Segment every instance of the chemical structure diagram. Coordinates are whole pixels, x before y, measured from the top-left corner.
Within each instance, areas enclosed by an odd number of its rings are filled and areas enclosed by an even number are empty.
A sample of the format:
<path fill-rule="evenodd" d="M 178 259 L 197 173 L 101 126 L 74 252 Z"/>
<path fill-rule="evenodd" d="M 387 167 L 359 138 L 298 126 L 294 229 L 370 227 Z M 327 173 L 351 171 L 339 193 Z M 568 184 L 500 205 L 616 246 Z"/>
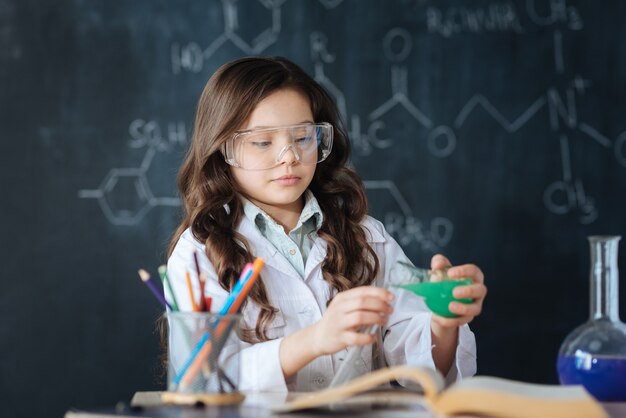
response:
<path fill-rule="evenodd" d="M 574 130 L 583 133 L 604 148 L 612 149 L 619 164 L 626 167 L 626 132 L 621 133 L 614 142 L 588 124 L 578 119 L 576 101 L 590 86 L 590 82 L 579 76 L 574 77 L 564 91 L 551 86 L 514 119 L 507 118 L 482 94 L 474 94 L 461 108 L 450 124 L 436 126 L 431 118 L 412 102 L 409 93 L 408 67 L 403 63 L 412 51 L 412 39 L 409 31 L 398 26 L 387 32 L 382 43 L 385 56 L 392 64 L 390 73 L 391 97 L 362 118 L 357 114 L 350 115 L 344 94 L 325 73 L 325 67 L 336 61 L 335 55 L 330 53 L 326 36 L 321 32 L 310 33 L 310 46 L 314 64 L 313 77 L 333 95 L 341 112 L 348 123 L 350 137 L 356 151 L 364 156 L 370 155 L 374 149 L 385 149 L 394 146 L 394 139 L 385 135 L 385 115 L 399 110 L 407 112 L 417 124 L 428 130 L 425 139 L 429 151 L 434 157 L 445 158 L 453 154 L 457 143 L 456 131 L 479 109 L 483 110 L 508 133 L 517 132 L 545 107 L 548 111 L 551 131 L 559 139 L 562 177 L 547 185 L 543 195 L 544 205 L 549 212 L 560 215 L 577 211 L 581 224 L 593 223 L 598 215 L 593 198 L 586 194 L 582 180 L 572 175 L 568 133 Z M 183 122 L 169 122 L 165 128 L 155 120 L 136 119 L 129 124 L 129 148 L 146 150 L 140 166 L 133 168 L 113 168 L 107 173 L 97 189 L 80 190 L 77 197 L 85 199 L 96 199 L 108 221 L 115 225 L 137 225 L 152 208 L 159 206 L 181 206 L 178 197 L 156 197 L 149 184 L 148 172 L 156 154 L 188 143 L 187 128 Z M 245 54 L 259 54 L 277 40 L 281 30 L 281 7 L 287 0 L 259 0 L 259 4 L 266 10 L 267 28 L 251 40 L 244 40 L 240 35 L 236 0 L 222 0 L 225 31 L 204 49 L 192 42 L 186 45 L 171 44 L 172 72 L 201 72 L 205 61 L 228 42 Z M 424 250 L 436 250 L 444 247 L 452 240 L 454 225 L 450 219 L 437 216 L 427 222 L 417 218 L 393 180 L 384 179 L 363 181 L 367 190 L 385 194 L 398 210 L 385 213 L 383 221 L 388 231 L 397 238 L 401 245 L 417 244 Z M 550 13 L 541 16 L 535 9 L 533 0 L 527 0 L 526 7 L 529 18 L 533 24 L 546 26 L 564 24 L 571 30 L 582 30 L 583 22 L 578 11 L 563 0 L 550 0 Z M 565 72 L 561 28 L 553 31 L 554 67 L 557 74 Z M 130 205 L 113 205 L 113 195 L 121 188 L 135 191 L 136 197 Z M 328 10 L 337 7 L 343 0 L 327 1 L 319 0 Z"/>
<path fill-rule="evenodd" d="M 407 112 L 417 123 L 428 130 L 426 141 L 429 151 L 434 157 L 444 158 L 449 156 L 455 151 L 457 140 L 455 129 L 461 128 L 474 111 L 480 108 L 490 116 L 509 134 L 519 130 L 544 108 L 548 108 L 551 130 L 559 140 L 562 177 L 547 185 L 543 194 L 543 202 L 548 211 L 561 216 L 576 210 L 581 224 L 591 224 L 599 215 L 593 198 L 586 194 L 581 178 L 573 178 L 570 156 L 570 146 L 567 130 L 576 130 L 586 135 L 602 147 L 612 150 L 618 163 L 626 168 L 626 132 L 622 132 L 616 140 L 612 141 L 590 125 L 579 119 L 576 104 L 577 97 L 582 96 L 590 86 L 590 82 L 577 74 L 562 93 L 555 87 L 549 87 L 546 92 L 535 100 L 516 118 L 509 120 L 483 95 L 475 94 L 463 105 L 451 124 L 435 126 L 431 119 L 412 102 L 408 94 L 408 71 L 403 62 L 411 53 L 412 39 L 409 31 L 396 27 L 388 31 L 383 40 L 384 55 L 393 63 L 391 69 L 391 97 L 367 115 L 368 125 L 364 131 L 360 115 L 347 115 L 345 96 L 325 74 L 325 65 L 335 62 L 335 56 L 328 51 L 326 36 L 322 33 L 311 33 L 311 49 L 315 63 L 315 79 L 334 95 L 343 115 L 349 122 L 349 132 L 356 149 L 363 155 L 370 155 L 373 149 L 385 149 L 393 146 L 395 140 L 384 136 L 385 123 L 382 117 L 390 112 L 401 111 Z M 532 23 L 545 26 L 561 23 L 571 30 L 580 30 L 584 27 L 582 19 L 576 7 L 566 5 L 566 0 L 551 0 L 550 11 L 545 17 L 536 11 L 533 0 L 527 0 L 526 5 L 528 15 Z M 563 39 L 561 28 L 553 30 L 554 66 L 557 74 L 564 74 Z M 441 230 L 442 226 L 452 228 L 452 222 L 442 222 L 438 217 L 436 230 Z M 404 209 L 407 223 L 414 223 L 412 216 Z M 433 18 L 438 18 L 438 13 L 426 13 Z M 439 237 L 452 236 L 449 231 Z M 431 237 L 438 236 L 431 231 Z M 422 243 L 430 241 L 417 239 Z M 391 182 L 388 187 L 396 187 Z M 390 48 L 392 44 L 396 45 L 395 49 Z"/>
<path fill-rule="evenodd" d="M 260 0 L 246 4 L 247 7 L 257 7 L 256 20 L 261 21 L 265 18 L 269 24 L 257 33 L 246 39 L 240 30 L 242 26 L 237 0 L 221 0 L 222 5 L 224 28 L 223 33 L 215 39 L 205 48 L 201 47 L 198 43 L 192 42 L 182 45 L 178 43 L 173 43 L 171 49 L 172 72 L 178 75 L 181 71 L 198 72 L 203 70 L 205 61 L 210 59 L 218 49 L 229 42 L 247 55 L 257 55 L 276 42 L 281 32 L 281 8 L 286 0 Z M 326 9 L 332 9 L 341 4 L 343 0 L 318 0 Z"/>
<path fill-rule="evenodd" d="M 78 191 L 78 197 L 84 199 L 96 199 L 102 211 L 110 223 L 114 225 L 137 225 L 152 208 L 159 206 L 178 207 L 182 204 L 177 197 L 159 197 L 155 196 L 150 185 L 148 173 L 154 158 L 158 152 L 167 152 L 174 146 L 178 144 L 183 145 L 187 144 L 186 128 L 184 122 L 170 123 L 168 127 L 168 134 L 164 135 L 158 123 L 153 120 L 147 122 L 141 119 L 130 122 L 129 131 L 132 138 L 129 142 L 129 147 L 137 149 L 147 148 L 139 167 L 127 168 L 113 168 L 107 173 L 97 189 L 86 189 Z M 120 190 L 126 191 L 127 198 L 122 204 L 116 204 L 115 194 L 120 194 Z"/>

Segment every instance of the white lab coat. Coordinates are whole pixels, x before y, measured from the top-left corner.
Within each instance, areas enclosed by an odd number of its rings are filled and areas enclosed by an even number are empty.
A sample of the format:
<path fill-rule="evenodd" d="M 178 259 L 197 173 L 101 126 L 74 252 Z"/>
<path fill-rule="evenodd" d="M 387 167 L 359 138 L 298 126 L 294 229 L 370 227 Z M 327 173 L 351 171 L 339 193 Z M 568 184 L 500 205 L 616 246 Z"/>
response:
<path fill-rule="evenodd" d="M 238 229 L 248 240 L 252 254 L 264 258 L 265 266 L 261 274 L 270 302 L 278 311 L 268 330 L 268 335 L 272 340 L 252 345 L 245 343 L 239 359 L 241 372 L 240 390 L 279 391 L 312 391 L 327 387 L 346 353 L 342 351 L 330 356 L 319 357 L 300 370 L 295 378 L 285 381 L 279 361 L 279 347 L 283 337 L 291 334 L 320 320 L 326 309 L 326 304 L 331 295 L 331 288 L 322 278 L 321 264 L 326 254 L 326 242 L 320 238 L 316 239 L 306 263 L 304 280 L 278 250 L 258 231 L 253 222 L 244 216 Z M 407 291 L 391 288 L 396 295 L 393 312 L 381 333 L 383 340 L 384 360 L 381 366 L 407 364 L 436 368 L 431 353 L 430 312 L 421 299 Z M 181 311 L 192 311 L 184 271 L 195 272 L 193 249 L 197 251 L 200 267 L 208 276 L 204 292 L 213 299 L 212 311 L 217 312 L 223 306 L 228 294 L 219 284 L 214 269 L 205 254 L 204 245 L 198 242 L 188 228 L 181 236 L 168 262 L 168 274 Z M 408 260 L 398 244 L 386 231 L 382 223 L 368 216 L 362 223 L 369 243 L 379 257 L 380 269 L 375 285 L 383 286 L 397 260 Z M 450 382 L 476 373 L 476 352 L 474 335 L 465 324 L 460 329 L 455 361 L 446 379 Z M 252 303 L 247 303 L 243 316 L 245 327 L 254 329 L 259 308 Z M 373 368 L 371 346 L 362 351 L 360 366 L 368 370 Z M 172 356 L 176 355 L 176 341 L 170 341 Z M 195 295 L 199 292 L 198 280 L 192 280 Z"/>

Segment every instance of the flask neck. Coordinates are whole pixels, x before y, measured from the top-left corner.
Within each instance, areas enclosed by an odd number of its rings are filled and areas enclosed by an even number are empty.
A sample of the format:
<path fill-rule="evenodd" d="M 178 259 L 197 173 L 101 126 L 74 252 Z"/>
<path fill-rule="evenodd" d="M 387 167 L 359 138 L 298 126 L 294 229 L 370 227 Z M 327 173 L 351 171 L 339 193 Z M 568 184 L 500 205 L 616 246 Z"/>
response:
<path fill-rule="evenodd" d="M 619 321 L 618 293 L 618 284 L 619 280 L 617 260 L 619 236 L 594 236 L 589 238 L 591 253 L 591 284 L 590 295 L 591 293 L 590 315 L 592 320 L 604 319 L 612 321 Z"/>

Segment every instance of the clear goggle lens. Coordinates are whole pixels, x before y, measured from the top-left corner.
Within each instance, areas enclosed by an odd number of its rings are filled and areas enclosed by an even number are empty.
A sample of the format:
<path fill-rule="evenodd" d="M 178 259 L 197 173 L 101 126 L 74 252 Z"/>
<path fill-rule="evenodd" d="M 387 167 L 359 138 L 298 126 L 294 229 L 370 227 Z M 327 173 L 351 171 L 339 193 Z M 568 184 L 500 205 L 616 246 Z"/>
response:
<path fill-rule="evenodd" d="M 261 170 L 273 168 L 283 163 L 285 159 L 292 158 L 299 163 L 307 165 L 313 165 L 325 160 L 331 152 L 333 140 L 333 127 L 328 123 L 318 123 L 314 124 L 301 124 L 236 132 L 226 143 L 223 150 L 226 162 L 233 166 L 248 170 Z"/>

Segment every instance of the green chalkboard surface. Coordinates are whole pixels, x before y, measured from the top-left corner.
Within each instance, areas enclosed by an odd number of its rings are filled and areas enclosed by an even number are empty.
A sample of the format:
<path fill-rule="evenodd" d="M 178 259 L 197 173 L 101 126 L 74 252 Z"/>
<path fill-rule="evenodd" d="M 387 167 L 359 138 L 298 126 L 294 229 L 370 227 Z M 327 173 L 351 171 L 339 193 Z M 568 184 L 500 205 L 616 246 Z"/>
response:
<path fill-rule="evenodd" d="M 2 187 L 0 234 L 1 263 L 0 310 L 0 417 L 60 416 L 70 407 L 110 406 L 140 390 L 155 390 L 164 387 L 158 366 L 159 349 L 154 324 L 162 309 L 136 275 L 142 266 L 155 274 L 181 213 L 174 178 L 190 139 L 196 103 L 207 78 L 224 62 L 246 55 L 286 55 L 314 76 L 337 99 L 353 144 L 352 162 L 366 183 L 372 215 L 384 222 L 416 265 L 427 266 L 432 255 L 440 251 L 456 263 L 475 262 L 485 271 L 489 292 L 483 315 L 472 324 L 478 340 L 479 373 L 536 382 L 556 383 L 555 360 L 562 338 L 588 316 L 589 280 L 588 234 L 626 234 L 626 3 L 618 1 L 528 0 L 455 1 L 405 0 L 203 0 L 159 1 L 0 0 L 0 180 Z M 622 279 L 620 298 L 624 306 L 626 285 Z M 623 248 L 619 264 L 625 268 L 626 252 Z"/>

